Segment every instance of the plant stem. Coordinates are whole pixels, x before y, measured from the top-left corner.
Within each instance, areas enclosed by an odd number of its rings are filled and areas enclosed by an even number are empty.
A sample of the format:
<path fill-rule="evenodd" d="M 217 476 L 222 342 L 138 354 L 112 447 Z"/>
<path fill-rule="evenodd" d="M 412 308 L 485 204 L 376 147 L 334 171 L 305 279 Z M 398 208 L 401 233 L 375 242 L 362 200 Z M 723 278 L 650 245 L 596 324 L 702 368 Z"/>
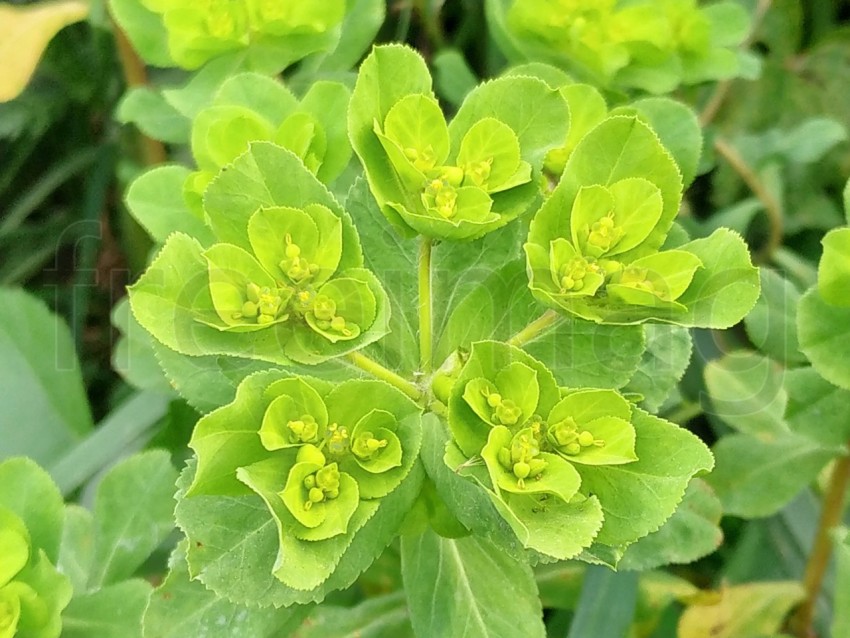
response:
<path fill-rule="evenodd" d="M 781 246 L 783 235 L 783 217 L 781 205 L 774 195 L 770 192 L 756 173 L 744 160 L 734 147 L 721 138 L 716 138 L 714 144 L 715 149 L 729 164 L 733 168 L 761 202 L 764 207 L 769 225 L 769 236 L 766 244 L 761 251 L 762 261 L 769 261 L 774 251 Z"/>
<path fill-rule="evenodd" d="M 806 598 L 790 621 L 790 626 L 798 638 L 809 638 L 815 635 L 812 627 L 816 604 L 831 554 L 832 542 L 830 535 L 831 530 L 841 523 L 843 513 L 845 497 L 850 480 L 850 456 L 841 456 L 834 465 L 828 488 L 824 498 L 821 515 L 813 547 L 806 566 L 803 582 L 806 593 Z"/>
<path fill-rule="evenodd" d="M 719 112 L 729 93 L 733 80 L 720 81 L 716 86 L 715 90 L 706 103 L 699 116 L 699 122 L 702 127 L 709 125 L 714 119 Z M 754 39 L 759 26 L 770 7 L 772 0 L 759 0 L 759 3 L 754 12 L 750 32 L 746 39 L 741 43 L 740 48 L 743 49 L 748 48 Z"/>
<path fill-rule="evenodd" d="M 418 289 L 419 293 L 418 300 L 419 328 L 420 362 L 420 369 L 423 374 L 430 374 L 432 365 L 432 306 L 431 283 L 431 266 L 432 240 L 422 236 L 420 247 L 418 267 Z"/>
<path fill-rule="evenodd" d="M 126 35 L 119 25 L 113 21 L 113 27 L 118 55 L 126 84 L 128 88 L 148 85 L 148 80 L 146 67 L 133 48 Z M 144 163 L 149 166 L 164 163 L 167 159 L 167 154 L 164 146 L 160 141 L 152 139 L 139 131 L 138 135 L 142 148 L 142 154 Z"/>
<path fill-rule="evenodd" d="M 562 318 L 551 308 L 508 340 L 508 344 L 513 346 L 520 347 L 536 338 L 550 328 L 559 322 Z"/>
<path fill-rule="evenodd" d="M 374 377 L 392 385 L 404 393 L 409 397 L 415 401 L 419 401 L 422 397 L 422 392 L 414 384 L 370 358 L 358 352 L 353 352 L 346 355 L 350 363 Z"/>

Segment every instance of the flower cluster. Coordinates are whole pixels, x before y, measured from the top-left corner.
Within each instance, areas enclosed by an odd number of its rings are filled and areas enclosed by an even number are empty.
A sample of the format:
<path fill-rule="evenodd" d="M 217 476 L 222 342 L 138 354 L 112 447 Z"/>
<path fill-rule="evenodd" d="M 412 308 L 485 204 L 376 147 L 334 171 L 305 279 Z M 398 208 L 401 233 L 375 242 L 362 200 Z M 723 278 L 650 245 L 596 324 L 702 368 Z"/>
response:
<path fill-rule="evenodd" d="M 42 550 L 33 546 L 27 528 L 21 518 L 7 508 L 0 506 L 0 636 L 7 638 L 18 636 L 30 638 L 57 638 L 61 630 L 61 612 L 71 599 L 72 589 L 67 579 L 56 570 Z"/>
<path fill-rule="evenodd" d="M 213 58 L 229 52 L 244 49 L 257 42 L 271 46 L 285 46 L 289 38 L 303 38 L 327 33 L 341 22 L 345 11 L 345 2 L 341 0 L 300 0 L 296 2 L 279 2 L 272 0 L 143 0 L 143 5 L 149 10 L 161 15 L 168 34 L 168 43 L 171 56 L 178 65 L 190 69 L 196 68 Z"/>

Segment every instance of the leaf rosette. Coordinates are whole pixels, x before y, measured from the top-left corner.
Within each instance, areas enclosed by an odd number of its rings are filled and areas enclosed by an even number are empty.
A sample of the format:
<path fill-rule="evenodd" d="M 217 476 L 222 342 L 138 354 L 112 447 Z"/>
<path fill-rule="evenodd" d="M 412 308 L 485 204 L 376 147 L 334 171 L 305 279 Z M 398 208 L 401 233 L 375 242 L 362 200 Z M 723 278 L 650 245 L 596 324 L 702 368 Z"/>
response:
<path fill-rule="evenodd" d="M 206 218 L 218 242 L 205 249 L 197 241 L 178 232 L 169 239 L 158 256 L 130 292 L 131 307 L 137 319 L 154 337 L 175 351 L 189 355 L 224 354 L 280 363 L 317 363 L 367 345 L 385 333 L 388 309 L 385 291 L 372 273 L 364 268 L 358 236 L 349 216 L 292 152 L 268 143 L 253 143 L 248 151 L 221 171 L 207 189 L 205 203 Z M 289 180 L 285 185 L 277 179 L 278 174 L 288 174 Z M 259 191 L 245 189 L 260 180 Z"/>
<path fill-rule="evenodd" d="M 448 402 L 448 421 L 453 440 L 447 448 L 446 464 L 479 482 L 525 546 L 557 558 L 571 558 L 595 542 L 622 548 L 660 527 L 674 512 L 692 475 L 712 467 L 711 454 L 696 437 L 639 410 L 614 390 L 602 389 L 560 390 L 547 367 L 517 348 L 496 342 L 477 342 L 455 381 Z M 664 480 L 642 478 L 658 460 L 659 448 L 668 445 L 683 445 L 688 462 L 663 470 L 671 473 Z M 636 521 L 621 520 L 622 494 L 630 494 L 638 500 L 650 502 L 663 491 L 663 496 Z M 664 446 L 653 445 L 656 437 L 669 437 Z M 641 430 L 647 440 L 640 441 Z"/>
<path fill-rule="evenodd" d="M 30 638 L 57 638 L 61 631 L 61 613 L 71 599 L 72 587 L 68 578 L 59 572 L 51 562 L 43 549 L 35 545 L 24 521 L 10 509 L 0 506 L 0 637 L 7 638 L 18 636 Z"/>
<path fill-rule="evenodd" d="M 534 174 L 541 169 L 543 157 L 555 140 L 566 135 L 570 113 L 561 95 L 536 77 L 504 77 L 473 89 L 448 125 L 433 92 L 430 75 L 423 59 L 412 49 L 396 45 L 376 47 L 360 68 L 349 112 L 349 128 L 353 147 L 363 163 L 371 189 L 387 219 L 403 234 L 417 233 L 436 239 L 472 240 L 496 229 L 525 213 L 538 197 L 539 189 Z"/>
<path fill-rule="evenodd" d="M 261 500 L 278 531 L 278 555 L 267 555 L 267 568 L 283 586 L 304 592 L 320 587 L 345 557 L 352 540 L 373 517 L 393 516 L 381 510 L 383 500 L 390 499 L 413 469 L 421 442 L 420 407 L 396 389 L 380 381 L 350 380 L 337 385 L 307 377 L 286 377 L 277 372 L 255 374 L 240 385 L 235 401 L 200 420 L 189 445 L 196 451 L 198 463 L 194 479 L 181 498 L 183 509 L 191 508 L 194 499 L 208 503 L 197 511 L 208 517 L 211 503 L 223 504 L 230 498 Z M 178 511 L 178 517 L 191 539 L 204 533 L 202 520 L 188 519 Z M 374 556 L 349 559 L 371 561 Z"/>
<path fill-rule="evenodd" d="M 525 249 L 531 291 L 537 299 L 552 308 L 598 323 L 628 324 L 654 320 L 690 325 L 725 327 L 740 320 L 755 303 L 759 289 L 757 273 L 741 238 L 722 228 L 709 237 L 668 248 L 668 236 L 681 201 L 683 185 L 678 165 L 652 129 L 636 116 L 616 115 L 603 120 L 582 139 L 568 159 L 560 182 L 532 222 Z"/>
<path fill-rule="evenodd" d="M 248 149 L 250 141 L 272 142 L 293 152 L 322 183 L 330 184 L 343 172 L 351 156 L 351 149 L 344 123 L 350 95 L 349 89 L 339 82 L 321 81 L 314 82 L 302 99 L 298 100 L 282 83 L 256 73 L 242 73 L 228 78 L 218 91 L 212 104 L 199 112 L 192 122 L 191 143 L 192 152 L 199 169 L 188 176 L 184 188 L 187 204 L 203 218 L 202 200 L 205 189 L 219 171 Z"/>
<path fill-rule="evenodd" d="M 311 53 L 327 47 L 334 42 L 345 12 L 345 2 L 341 0 L 304 0 L 297 2 L 277 2 L 271 0 L 142 0 L 141 4 L 148 10 L 159 15 L 166 30 L 169 51 L 176 64 L 187 69 L 195 69 L 212 59 L 231 53 L 246 51 L 262 65 L 272 64 L 278 71 Z M 263 55 L 270 60 L 261 61 Z"/>
<path fill-rule="evenodd" d="M 525 58 L 550 61 L 599 86 L 624 89 L 638 89 L 658 94 L 671 92 L 679 85 L 731 78 L 741 73 L 743 67 L 739 53 L 735 50 L 744 40 L 748 32 L 749 18 L 744 10 L 732 2 L 719 2 L 702 8 L 695 0 L 643 0 L 625 5 L 611 0 L 591 4 L 567 0 L 554 3 L 541 0 L 526 1 L 488 0 L 488 16 L 502 46 L 509 57 L 517 60 Z"/>

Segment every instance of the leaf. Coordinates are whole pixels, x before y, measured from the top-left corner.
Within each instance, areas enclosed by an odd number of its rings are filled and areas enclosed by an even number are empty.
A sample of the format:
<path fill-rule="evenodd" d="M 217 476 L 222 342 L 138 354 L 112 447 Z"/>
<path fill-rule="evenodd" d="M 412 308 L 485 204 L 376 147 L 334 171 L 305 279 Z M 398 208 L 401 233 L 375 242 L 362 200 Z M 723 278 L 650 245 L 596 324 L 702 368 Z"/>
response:
<path fill-rule="evenodd" d="M 96 492 L 94 508 L 94 551 L 92 569 L 88 585 L 91 590 L 116 583 L 132 576 L 173 530 L 173 495 L 177 472 L 172 466 L 169 454 L 164 451 L 150 451 L 129 458 L 116 465 L 103 477 Z"/>
<path fill-rule="evenodd" d="M 142 638 L 142 618 L 152 590 L 151 585 L 144 581 L 133 579 L 114 584 L 91 592 L 75 596 L 62 614 L 62 636 L 69 638 Z"/>
<path fill-rule="evenodd" d="M 690 331 L 682 327 L 657 324 L 644 324 L 646 346 L 637 369 L 623 390 L 643 396 L 641 407 L 652 413 L 656 413 L 670 396 L 685 373 L 690 361 L 693 346 Z"/>
<path fill-rule="evenodd" d="M 134 50 L 146 61 L 155 66 L 172 68 L 175 64 L 169 52 L 167 33 L 161 16 L 148 9 L 139 0 L 109 0 L 108 4 L 110 13 L 129 39 Z"/>
<path fill-rule="evenodd" d="M 58 559 L 65 513 L 63 499 L 51 477 L 33 461 L 27 458 L 11 458 L 0 463 L 0 483 L 4 488 L 0 493 L 0 505 L 10 510 L 22 520 L 29 534 L 32 547 L 42 550 L 51 563 L 56 564 Z"/>
<path fill-rule="evenodd" d="M 478 79 L 461 52 L 457 49 L 443 48 L 434 57 L 432 61 L 434 68 L 434 80 L 438 94 L 453 106 L 457 108 L 478 83 Z"/>
<path fill-rule="evenodd" d="M 605 519 L 596 541 L 603 544 L 614 546 L 630 543 L 657 530 L 672 516 L 683 497 L 687 486 L 693 476 L 712 469 L 714 461 L 708 449 L 696 436 L 685 430 L 636 408 L 633 412 L 632 423 L 636 432 L 636 447 L 637 461 L 622 465 L 595 466 L 575 465 L 582 479 L 581 492 L 597 496 L 602 505 Z"/>
<path fill-rule="evenodd" d="M 707 483 L 700 479 L 694 479 L 689 484 L 682 501 L 674 514 L 659 530 L 644 537 L 628 547 L 617 566 L 618 570 L 629 570 L 646 571 L 670 564 L 684 564 L 691 563 L 715 551 L 723 541 L 723 533 L 719 526 L 722 513 L 721 503 Z"/>
<path fill-rule="evenodd" d="M 714 446 L 713 450 L 717 463 L 715 470 L 706 479 L 721 500 L 725 514 L 749 518 L 757 518 L 771 515 L 783 507 L 806 486 L 816 479 L 819 473 L 828 462 L 845 451 L 840 447 L 826 447 L 805 437 L 791 433 L 770 441 L 763 441 L 749 435 L 735 434 L 725 436 Z"/>
<path fill-rule="evenodd" d="M 348 0 L 346 7 L 339 39 L 335 47 L 327 52 L 318 53 L 302 62 L 299 68 L 315 69 L 317 71 L 347 71 L 355 66 L 369 48 L 384 22 L 386 14 L 386 4 L 381 0 Z"/>
<path fill-rule="evenodd" d="M 797 308 L 801 295 L 793 283 L 773 270 L 766 268 L 760 268 L 761 295 L 752 310 L 744 319 L 745 326 L 750 339 L 757 348 L 769 356 L 784 364 L 800 364 L 807 360 L 800 351 L 797 335 Z"/>
<path fill-rule="evenodd" d="M 154 352 L 154 342 L 151 337 L 132 316 L 128 300 L 125 296 L 114 305 L 111 315 L 111 324 L 122 334 L 112 352 L 112 366 L 129 384 L 139 389 L 156 390 L 166 395 L 174 394 L 174 390 L 170 384 L 158 362 Z"/>
<path fill-rule="evenodd" d="M 402 568 L 412 624 L 417 635 L 428 636 L 451 636 L 459 638 L 516 637 L 518 628 L 528 638 L 545 637 L 545 631 L 535 583 L 529 566 L 499 552 L 497 547 L 484 540 L 473 537 L 450 539 L 440 537 L 430 530 L 418 536 L 402 537 Z"/>
<path fill-rule="evenodd" d="M 413 630 L 411 626 L 404 592 L 395 592 L 369 598 L 352 607 L 338 607 L 326 604 L 318 607 L 294 634 L 292 638 L 414 638 Z"/>
<path fill-rule="evenodd" d="M 51 463 L 92 429 L 92 419 L 72 338 L 67 326 L 42 303 L 22 290 L 0 288 L 0 387 L 4 388 L 0 396 L 0 459 L 16 455 L 26 455 L 43 464 Z"/>
<path fill-rule="evenodd" d="M 840 143 L 846 141 L 848 136 L 845 127 L 835 120 L 825 117 L 809 118 L 798 126 L 781 137 L 778 150 L 787 156 L 790 161 L 801 163 L 812 163 L 822 158 L 827 152 Z"/>
<path fill-rule="evenodd" d="M 757 638 L 779 632 L 789 611 L 804 598 L 805 593 L 800 583 L 788 582 L 762 582 L 722 588 L 719 593 L 721 599 L 705 604 L 696 603 L 689 606 L 681 616 L 678 626 L 678 637 L 683 638 Z"/>
<path fill-rule="evenodd" d="M 829 304 L 846 307 L 850 305 L 850 252 L 850 228 L 838 228 L 829 232 L 823 237 L 822 242 L 824 248 L 818 269 L 818 291 L 822 298 Z"/>
<path fill-rule="evenodd" d="M 829 447 L 844 445 L 850 438 L 850 423 L 845 414 L 846 406 L 850 404 L 850 391 L 839 388 L 827 382 L 810 367 L 788 370 L 785 375 L 785 388 L 788 395 L 788 402 L 785 414 L 785 418 L 791 430 Z"/>
<path fill-rule="evenodd" d="M 709 362 L 704 371 L 706 385 L 712 400 L 713 412 L 729 425 L 741 432 L 755 436 L 763 440 L 770 440 L 789 432 L 783 419 L 788 399 L 783 383 L 784 370 L 766 358 L 750 352 L 738 352 L 727 355 L 721 359 Z"/>
<path fill-rule="evenodd" d="M 115 117 L 119 121 L 126 124 L 133 124 L 143 133 L 149 137 L 165 142 L 175 144 L 185 144 L 189 141 L 191 124 L 189 120 L 166 101 L 161 93 L 145 86 L 128 88 L 118 105 Z"/>
<path fill-rule="evenodd" d="M 63 529 L 58 561 L 56 565 L 57 569 L 68 577 L 75 591 L 82 592 L 86 590 L 93 560 L 93 518 L 90 511 L 79 505 L 70 504 L 65 506 L 65 519 Z"/>
<path fill-rule="evenodd" d="M 89 7 L 86 2 L 75 0 L 56 0 L 27 6 L 4 5 L 0 7 L 0 60 L 4 70 L 0 84 L 0 102 L 12 100 L 22 92 L 36 68 L 41 55 L 54 35 L 67 25 L 83 20 L 89 12 Z"/>
<path fill-rule="evenodd" d="M 815 370 L 828 381 L 845 389 L 850 389 L 850 340 L 846 337 L 850 329 L 850 308 L 834 306 L 827 303 L 820 295 L 816 288 L 812 288 L 804 294 L 798 307 L 797 324 L 800 348 L 810 361 Z"/>
<path fill-rule="evenodd" d="M 185 555 L 185 549 L 179 546 L 170 559 L 169 571 L 164 581 L 152 594 L 144 616 L 145 638 L 184 638 L 188 636 L 206 636 L 210 638 L 272 638 L 278 636 L 291 635 L 309 612 L 311 607 L 297 605 L 283 609 L 238 606 L 219 597 L 196 580 L 190 580 Z"/>
<path fill-rule="evenodd" d="M 569 633 L 567 638 L 601 638 L 626 635 L 635 615 L 638 593 L 638 580 L 636 575 L 627 573 L 616 573 L 605 567 L 589 566 L 585 572 L 581 592 Z"/>
<path fill-rule="evenodd" d="M 126 203 L 132 215 L 145 229 L 157 243 L 165 243 L 169 236 L 176 232 L 182 232 L 196 239 L 204 246 L 208 246 L 215 242 L 215 238 L 209 226 L 192 212 L 185 202 L 183 194 L 184 184 L 191 172 L 181 165 L 166 165 L 154 168 L 142 174 L 131 183 L 126 195 Z"/>

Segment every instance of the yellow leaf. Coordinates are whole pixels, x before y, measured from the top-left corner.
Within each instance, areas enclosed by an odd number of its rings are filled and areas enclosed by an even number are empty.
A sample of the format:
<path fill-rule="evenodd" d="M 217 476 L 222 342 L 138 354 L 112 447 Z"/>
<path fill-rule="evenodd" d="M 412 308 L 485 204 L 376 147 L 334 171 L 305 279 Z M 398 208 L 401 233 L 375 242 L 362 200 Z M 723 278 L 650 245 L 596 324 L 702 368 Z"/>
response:
<path fill-rule="evenodd" d="M 788 612 L 804 598 L 805 592 L 799 583 L 791 581 L 751 583 L 721 589 L 719 599 L 713 600 L 714 604 L 699 604 L 711 601 L 705 600 L 697 602 L 687 608 L 680 619 L 678 630 L 678 638 L 753 638 L 774 634 L 779 631 Z"/>
<path fill-rule="evenodd" d="M 80 0 L 61 0 L 56 2 L 46 2 L 24 6 L 15 6 L 0 4 L 0 87 L 0 102 L 8 101 L 16 97 L 23 91 L 47 45 L 54 35 L 64 27 L 85 18 L 89 10 L 88 2 Z"/>

